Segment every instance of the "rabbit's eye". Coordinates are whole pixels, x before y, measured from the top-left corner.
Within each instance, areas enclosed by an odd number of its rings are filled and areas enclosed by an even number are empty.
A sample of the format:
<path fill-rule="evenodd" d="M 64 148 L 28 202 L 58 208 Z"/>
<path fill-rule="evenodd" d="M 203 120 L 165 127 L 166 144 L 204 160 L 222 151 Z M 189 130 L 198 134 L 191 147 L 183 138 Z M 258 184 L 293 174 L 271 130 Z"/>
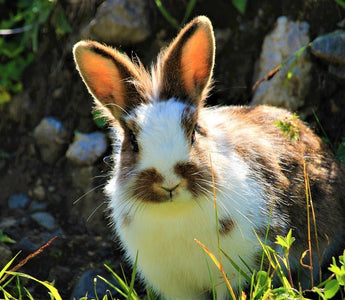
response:
<path fill-rule="evenodd" d="M 132 143 L 133 151 L 135 152 L 139 152 L 139 149 L 136 137 L 134 133 L 132 133 L 134 132 L 130 130 L 129 133 L 130 139 L 131 145 Z"/>

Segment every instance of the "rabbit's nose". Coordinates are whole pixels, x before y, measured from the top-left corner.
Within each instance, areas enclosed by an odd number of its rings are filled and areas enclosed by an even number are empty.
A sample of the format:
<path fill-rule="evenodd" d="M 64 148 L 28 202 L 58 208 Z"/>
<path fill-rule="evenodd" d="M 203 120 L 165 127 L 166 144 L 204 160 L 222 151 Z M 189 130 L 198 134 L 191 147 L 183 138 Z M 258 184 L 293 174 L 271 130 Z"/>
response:
<path fill-rule="evenodd" d="M 167 186 L 168 185 L 163 185 L 159 186 L 162 187 L 160 188 L 169 193 L 169 196 L 172 201 L 173 196 L 173 192 L 179 187 L 180 183 L 180 182 L 178 183 L 173 185 Z"/>
<path fill-rule="evenodd" d="M 161 188 L 166 191 L 170 193 L 174 191 L 176 189 L 177 189 L 180 184 L 180 182 L 172 186 L 169 186 L 161 185 Z"/>

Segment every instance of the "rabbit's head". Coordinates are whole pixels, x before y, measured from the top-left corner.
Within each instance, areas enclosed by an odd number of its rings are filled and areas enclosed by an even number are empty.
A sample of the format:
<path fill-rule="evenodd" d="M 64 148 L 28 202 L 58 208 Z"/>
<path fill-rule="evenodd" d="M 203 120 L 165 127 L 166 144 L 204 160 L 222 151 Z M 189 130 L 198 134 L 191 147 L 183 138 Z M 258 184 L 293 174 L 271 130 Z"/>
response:
<path fill-rule="evenodd" d="M 79 71 L 89 91 L 94 97 L 96 104 L 113 123 L 118 125 L 122 134 L 122 143 L 117 168 L 119 184 L 126 185 L 131 197 L 147 202 L 185 201 L 209 192 L 212 187 L 210 160 L 206 151 L 207 147 L 207 129 L 204 125 L 200 111 L 210 88 L 215 50 L 212 26 L 207 17 L 198 17 L 186 26 L 166 49 L 160 53 L 156 64 L 150 73 L 145 70 L 140 62 L 133 62 L 125 55 L 116 50 L 92 41 L 81 41 L 74 46 L 74 57 Z"/>

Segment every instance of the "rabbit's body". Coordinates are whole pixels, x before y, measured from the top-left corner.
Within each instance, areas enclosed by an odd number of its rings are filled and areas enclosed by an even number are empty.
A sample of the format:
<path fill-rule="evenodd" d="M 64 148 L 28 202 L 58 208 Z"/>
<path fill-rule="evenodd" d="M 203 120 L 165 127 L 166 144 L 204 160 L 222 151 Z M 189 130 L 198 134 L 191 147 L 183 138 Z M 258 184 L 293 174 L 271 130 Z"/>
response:
<path fill-rule="evenodd" d="M 206 17 L 198 17 L 186 26 L 168 48 L 160 56 L 157 64 L 150 75 L 139 65 L 135 65 L 125 56 L 108 47 L 90 41 L 78 43 L 74 49 L 75 59 L 81 75 L 98 106 L 115 122 L 120 134 L 119 151 L 114 155 L 115 169 L 106 188 L 114 226 L 129 259 L 133 264 L 138 253 L 137 268 L 143 280 L 166 298 L 192 299 L 205 297 L 212 287 L 216 289 L 218 299 L 227 298 L 227 288 L 218 269 L 195 240 L 199 240 L 218 258 L 219 247 L 244 271 L 259 268 L 262 250 L 257 235 L 263 242 L 269 226 L 268 244 L 273 247 L 276 235 L 286 235 L 291 227 L 296 240 L 290 254 L 290 262 L 293 273 L 297 271 L 301 255 L 308 247 L 306 182 L 309 182 L 318 229 L 319 255 L 317 253 L 312 222 L 313 265 L 316 277 L 318 270 L 319 257 L 324 258 L 322 264 L 344 247 L 344 205 L 345 183 L 344 170 L 321 141 L 311 130 L 285 110 L 266 106 L 242 107 L 204 108 L 203 104 L 209 88 L 214 58 L 214 39 L 211 24 Z M 238 273 L 228 259 L 222 256 L 224 270 L 234 290 L 239 284 Z M 307 285 L 308 275 L 301 279 Z M 218 220 L 215 211 L 215 200 L 217 204 Z"/>
<path fill-rule="evenodd" d="M 204 252 L 194 239 L 201 241 L 214 253 L 218 253 L 217 229 L 211 178 L 200 178 L 201 183 L 208 187 L 207 191 L 196 200 L 188 190 L 177 191 L 172 201 L 168 200 L 165 204 L 145 202 L 133 203 L 127 197 L 128 186 L 117 184 L 119 174 L 117 173 L 107 186 L 107 190 L 117 231 L 130 259 L 135 258 L 138 250 L 139 260 L 138 269 L 156 290 L 172 298 L 177 298 L 201 296 L 209 290 L 210 278 Z M 147 114 L 140 110 L 136 111 L 136 115 L 153 115 L 153 120 L 145 119 L 147 126 L 141 125 L 141 134 L 137 135 L 138 140 L 147 135 L 147 141 L 154 143 L 150 146 L 160 150 L 156 153 L 147 153 L 148 160 L 155 159 L 146 163 L 167 178 L 172 174 L 176 161 L 189 161 L 191 169 L 211 175 L 210 163 L 211 159 L 217 181 L 216 186 L 216 198 L 218 205 L 218 213 L 221 248 L 240 265 L 244 267 L 239 257 L 252 266 L 256 263 L 256 255 L 260 249 L 253 228 L 262 228 L 267 225 L 268 215 L 264 213 L 267 209 L 260 185 L 251 177 L 249 168 L 237 153 L 228 151 L 230 141 L 224 139 L 224 122 L 229 121 L 226 110 L 206 109 L 201 112 L 201 117 L 205 113 L 205 119 L 215 121 L 207 123 L 208 129 L 207 137 L 197 139 L 200 151 L 196 148 L 191 159 L 183 134 L 183 128 L 162 131 L 161 128 L 168 128 L 173 124 L 180 124 L 181 112 L 188 106 L 172 100 L 157 103 L 161 114 L 162 119 L 156 120 L 157 113 Z M 208 263 L 219 294 L 226 292 L 226 286 L 215 266 L 210 260 Z M 223 262 L 234 287 L 238 284 L 238 275 L 225 258 Z M 145 152 L 140 162 L 146 165 Z M 190 161 L 198 160 L 196 169 Z M 203 151 L 203 147 L 207 147 L 209 156 Z M 140 164 L 139 168 L 147 169 Z M 142 176 L 138 175 L 139 181 Z"/>

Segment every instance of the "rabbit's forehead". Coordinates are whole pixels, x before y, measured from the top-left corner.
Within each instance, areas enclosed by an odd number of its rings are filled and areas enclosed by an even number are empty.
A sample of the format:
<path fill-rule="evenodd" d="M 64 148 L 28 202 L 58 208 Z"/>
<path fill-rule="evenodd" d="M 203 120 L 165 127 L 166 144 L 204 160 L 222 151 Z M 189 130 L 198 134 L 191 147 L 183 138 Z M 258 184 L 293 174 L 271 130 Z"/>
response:
<path fill-rule="evenodd" d="M 157 102 L 159 101 L 143 104 L 136 109 L 130 118 L 136 124 L 139 129 L 139 135 L 142 139 L 146 136 L 150 137 L 154 134 L 158 136 L 162 135 L 172 137 L 170 136 L 178 135 L 185 132 L 186 128 L 196 117 L 196 109 L 173 98 L 166 101 Z"/>
<path fill-rule="evenodd" d="M 189 153 L 189 143 L 187 142 L 183 119 L 186 111 L 191 111 L 194 109 L 174 99 L 167 100 L 169 101 L 156 102 L 143 105 L 136 110 L 136 120 L 139 130 L 137 137 L 141 151 L 141 168 L 146 168 L 155 167 L 161 174 L 165 174 L 169 170 L 178 162 L 188 161 Z"/>

